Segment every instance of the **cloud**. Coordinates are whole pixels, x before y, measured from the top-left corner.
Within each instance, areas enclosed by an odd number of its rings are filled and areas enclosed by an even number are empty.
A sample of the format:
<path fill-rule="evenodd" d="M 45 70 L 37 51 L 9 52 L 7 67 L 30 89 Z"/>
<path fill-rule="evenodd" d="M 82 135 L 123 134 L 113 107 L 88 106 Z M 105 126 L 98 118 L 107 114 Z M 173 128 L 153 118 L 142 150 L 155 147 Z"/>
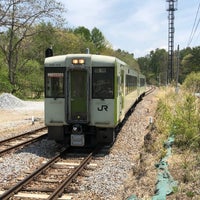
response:
<path fill-rule="evenodd" d="M 101 30 L 104 35 L 114 48 L 118 48 L 133 53 L 137 56 L 144 56 L 150 49 L 154 50 L 157 48 L 168 45 L 168 14 L 166 10 L 168 6 L 166 1 L 156 0 L 147 0 L 143 1 L 133 0 L 83 0 L 85 1 L 77 0 L 60 0 L 65 4 L 68 11 L 66 17 L 69 25 L 72 27 L 84 26 L 90 30 L 95 27 Z M 178 43 L 184 46 L 189 38 L 197 7 L 193 0 L 190 1 L 180 1 L 178 10 L 175 13 L 175 45 Z"/>
<path fill-rule="evenodd" d="M 115 2 L 115 0 L 110 0 L 105 2 L 107 3 L 103 3 L 102 0 L 85 0 L 81 3 L 80 4 L 80 0 L 68 0 L 66 3 L 65 0 L 62 0 L 66 5 L 68 9 L 67 17 L 67 21 L 69 21 L 69 25 L 70 24 L 76 27 L 79 26 L 84 26 L 87 28 L 91 29 L 94 27 L 100 27 L 108 23 L 106 22 L 110 19 L 107 19 L 108 13 L 110 13 L 110 9 L 112 8 L 113 2 Z"/>
<path fill-rule="evenodd" d="M 109 40 L 113 45 L 113 41 L 119 48 L 132 52 L 137 56 L 144 55 L 144 51 L 146 53 L 149 48 L 148 46 L 156 48 L 160 46 L 164 46 L 167 42 L 167 19 L 165 18 L 167 14 L 165 11 L 160 9 L 164 7 L 160 4 L 154 5 L 153 1 L 149 1 L 145 4 L 140 5 L 139 2 L 135 7 L 134 3 L 130 4 L 129 8 L 127 11 L 126 18 L 119 23 L 113 24 L 106 29 L 106 34 Z M 130 9 L 133 12 L 128 12 Z"/>

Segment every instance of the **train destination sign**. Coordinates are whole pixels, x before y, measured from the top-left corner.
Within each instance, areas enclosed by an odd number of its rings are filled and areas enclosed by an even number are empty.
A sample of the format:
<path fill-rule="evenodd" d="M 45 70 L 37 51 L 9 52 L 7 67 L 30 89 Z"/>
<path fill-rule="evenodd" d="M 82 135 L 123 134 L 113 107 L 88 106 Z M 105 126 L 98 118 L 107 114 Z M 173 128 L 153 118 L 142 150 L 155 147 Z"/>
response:
<path fill-rule="evenodd" d="M 62 73 L 48 73 L 48 77 L 55 78 L 59 78 L 64 77 L 64 74 Z"/>

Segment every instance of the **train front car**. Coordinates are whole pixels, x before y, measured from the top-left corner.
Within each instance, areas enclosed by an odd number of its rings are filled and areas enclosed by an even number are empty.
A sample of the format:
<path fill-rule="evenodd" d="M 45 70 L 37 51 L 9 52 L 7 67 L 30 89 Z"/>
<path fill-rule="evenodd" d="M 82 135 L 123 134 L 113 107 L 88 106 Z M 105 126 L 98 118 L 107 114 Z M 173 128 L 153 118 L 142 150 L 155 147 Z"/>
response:
<path fill-rule="evenodd" d="M 120 76 L 120 63 L 116 61 L 116 58 L 107 56 L 84 54 L 69 54 L 67 55 L 50 57 L 45 59 L 45 123 L 48 128 L 48 134 L 49 138 L 66 144 L 72 146 L 93 146 L 98 143 L 109 144 L 113 142 L 115 137 L 115 133 L 114 129 L 118 123 L 121 114 L 122 98 L 119 97 L 123 94 L 118 91 L 119 89 L 118 84 Z"/>

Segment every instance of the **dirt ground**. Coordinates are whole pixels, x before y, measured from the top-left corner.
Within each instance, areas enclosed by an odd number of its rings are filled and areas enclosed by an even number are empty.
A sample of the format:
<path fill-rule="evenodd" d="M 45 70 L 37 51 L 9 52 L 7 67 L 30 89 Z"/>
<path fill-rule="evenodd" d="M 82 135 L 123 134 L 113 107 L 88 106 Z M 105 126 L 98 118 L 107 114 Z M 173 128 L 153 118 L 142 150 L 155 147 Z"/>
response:
<path fill-rule="evenodd" d="M 10 137 L 14 134 L 15 134 L 27 131 L 34 128 L 39 127 L 44 125 L 44 111 L 42 110 L 22 110 L 24 111 L 16 110 L 10 110 L 0 109 L 0 138 L 9 137 Z M 34 117 L 34 125 L 32 122 L 32 117 Z"/>
<path fill-rule="evenodd" d="M 6 110 L 2 110 L 1 108 L 0 113 L 1 116 L 0 121 L 1 125 L 5 123 L 12 122 L 18 122 L 24 120 L 28 120 L 32 118 L 33 115 L 35 118 L 39 118 L 44 119 L 44 115 L 43 111 L 32 111 L 34 110 L 28 111 L 20 111 Z"/>

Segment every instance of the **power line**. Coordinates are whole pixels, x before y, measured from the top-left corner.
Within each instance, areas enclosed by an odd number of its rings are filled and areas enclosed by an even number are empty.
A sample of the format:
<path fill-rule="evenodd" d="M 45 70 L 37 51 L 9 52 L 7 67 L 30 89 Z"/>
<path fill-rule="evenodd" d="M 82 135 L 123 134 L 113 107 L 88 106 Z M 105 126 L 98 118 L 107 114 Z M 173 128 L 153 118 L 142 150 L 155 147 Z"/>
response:
<path fill-rule="evenodd" d="M 199 13 L 200 7 L 200 1 L 198 7 L 196 14 L 192 29 L 188 42 L 187 46 L 189 46 L 191 43 L 197 30 L 198 26 L 200 22 L 200 16 L 197 23 L 197 18 Z M 195 26 L 196 24 L 196 28 Z"/>

